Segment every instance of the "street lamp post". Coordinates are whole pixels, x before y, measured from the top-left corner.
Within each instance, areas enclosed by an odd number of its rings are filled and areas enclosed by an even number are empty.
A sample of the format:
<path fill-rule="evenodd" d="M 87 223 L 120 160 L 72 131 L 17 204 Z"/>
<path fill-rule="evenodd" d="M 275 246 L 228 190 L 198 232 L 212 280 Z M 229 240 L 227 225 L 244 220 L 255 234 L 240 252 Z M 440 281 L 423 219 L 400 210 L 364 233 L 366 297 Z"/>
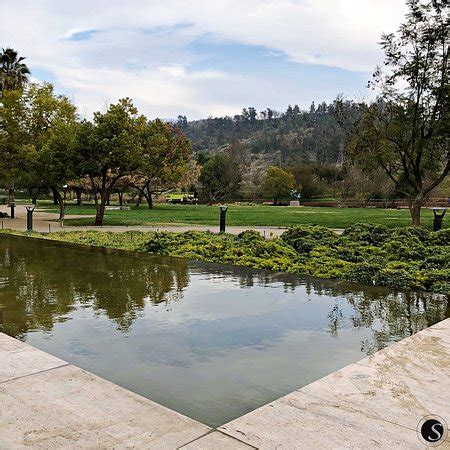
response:
<path fill-rule="evenodd" d="M 29 231 L 29 232 L 33 230 L 33 213 L 36 207 L 37 206 L 26 206 L 27 214 L 27 231 Z"/>
<path fill-rule="evenodd" d="M 437 208 L 433 208 L 432 207 L 434 216 L 433 225 L 433 230 L 435 231 L 439 231 L 442 227 L 442 222 L 446 212 L 446 208 L 439 208 L 435 207 Z"/>
<path fill-rule="evenodd" d="M 10 211 L 10 215 L 11 219 L 14 219 L 15 217 L 15 211 L 14 211 L 16 206 L 14 201 L 9 203 Z"/>
<path fill-rule="evenodd" d="M 220 233 L 225 233 L 226 225 L 226 214 L 228 207 L 229 206 L 221 205 L 220 208 Z"/>

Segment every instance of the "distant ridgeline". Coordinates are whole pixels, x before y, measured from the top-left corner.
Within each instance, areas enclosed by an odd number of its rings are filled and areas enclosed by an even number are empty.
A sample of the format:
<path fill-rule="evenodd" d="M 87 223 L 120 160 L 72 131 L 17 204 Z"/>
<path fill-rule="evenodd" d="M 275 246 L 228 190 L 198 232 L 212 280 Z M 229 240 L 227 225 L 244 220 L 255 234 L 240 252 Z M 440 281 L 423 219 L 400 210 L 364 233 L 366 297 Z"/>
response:
<path fill-rule="evenodd" d="M 258 113 L 254 107 L 243 108 L 241 115 L 218 117 L 192 121 L 188 121 L 186 116 L 178 116 L 178 126 L 184 130 L 191 140 L 193 151 L 197 153 L 210 153 L 227 147 L 232 144 L 241 145 L 252 154 L 264 155 L 265 159 L 286 163 L 301 160 L 320 163 L 334 163 L 340 161 L 343 155 L 345 136 L 351 129 L 354 123 L 359 117 L 358 104 L 349 101 L 342 104 L 337 108 L 334 103 L 330 104 L 322 103 L 317 106 L 313 103 L 308 111 L 302 111 L 297 105 L 288 107 L 284 114 L 269 108 Z"/>

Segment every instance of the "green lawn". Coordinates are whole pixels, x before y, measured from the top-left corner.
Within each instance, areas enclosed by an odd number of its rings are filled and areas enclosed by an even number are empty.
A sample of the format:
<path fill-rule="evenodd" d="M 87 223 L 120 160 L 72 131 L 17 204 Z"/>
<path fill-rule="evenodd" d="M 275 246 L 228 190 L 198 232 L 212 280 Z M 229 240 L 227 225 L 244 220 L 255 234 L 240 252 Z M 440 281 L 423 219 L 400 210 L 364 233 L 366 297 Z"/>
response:
<path fill-rule="evenodd" d="M 332 228 L 345 228 L 359 222 L 381 224 L 391 227 L 410 225 L 410 217 L 408 209 L 393 210 L 366 208 L 293 207 L 253 206 L 230 206 L 227 215 L 227 224 L 239 226 L 267 226 L 284 227 L 301 224 L 317 224 Z M 136 225 L 191 224 L 218 225 L 219 217 L 219 208 L 215 206 L 210 207 L 203 205 L 178 205 L 158 204 L 152 211 L 144 206 L 137 209 L 133 207 L 128 211 L 106 211 L 104 225 Z M 95 214 L 95 205 L 67 205 L 66 215 L 70 216 L 74 214 Z M 432 226 L 432 211 L 423 209 L 422 214 L 422 225 L 428 228 Z M 67 225 L 92 225 L 92 218 L 74 219 L 66 218 Z M 59 211 L 56 206 L 41 204 L 40 207 L 55 212 Z M 450 223 L 450 218 L 445 218 L 443 227 L 448 227 Z"/>

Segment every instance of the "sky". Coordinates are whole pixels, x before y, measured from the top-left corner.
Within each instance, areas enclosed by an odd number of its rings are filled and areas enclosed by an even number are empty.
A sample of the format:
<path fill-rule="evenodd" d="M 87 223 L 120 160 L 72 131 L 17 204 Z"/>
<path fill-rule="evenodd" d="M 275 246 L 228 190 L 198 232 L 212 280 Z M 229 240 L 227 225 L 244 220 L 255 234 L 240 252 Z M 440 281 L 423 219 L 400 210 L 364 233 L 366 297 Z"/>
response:
<path fill-rule="evenodd" d="M 215 116 L 238 114 L 245 107 L 252 106 L 260 110 L 270 107 L 282 111 L 291 103 L 307 109 L 312 102 L 331 101 L 338 94 L 359 100 L 368 99 L 372 93 L 365 87 L 376 65 L 382 63 L 383 56 L 378 44 L 381 34 L 396 31 L 407 9 L 404 0 L 91 0 L 0 0 L 0 16 L 17 18 L 3 21 L 0 28 L 0 47 L 12 47 L 25 57 L 35 81 L 48 81 L 54 84 L 57 92 L 69 96 L 78 107 L 81 115 L 88 117 L 95 111 L 104 111 L 108 104 L 124 97 L 131 97 L 139 110 L 150 118 L 176 118 L 179 114 L 186 115 L 189 120 Z"/>

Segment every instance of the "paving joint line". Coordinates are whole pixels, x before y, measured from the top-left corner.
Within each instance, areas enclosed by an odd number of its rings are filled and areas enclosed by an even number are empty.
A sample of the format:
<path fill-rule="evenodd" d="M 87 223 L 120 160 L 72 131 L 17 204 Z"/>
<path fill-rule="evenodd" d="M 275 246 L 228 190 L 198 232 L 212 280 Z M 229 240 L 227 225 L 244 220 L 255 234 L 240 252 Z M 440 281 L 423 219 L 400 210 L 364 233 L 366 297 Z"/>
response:
<path fill-rule="evenodd" d="M 47 372 L 64 367 L 71 365 L 71 364 L 66 362 L 66 363 L 61 365 L 35 372 L 17 377 L 2 381 L 0 381 L 0 384 L 5 384 L 9 382 L 14 381 L 43 373 Z"/>

